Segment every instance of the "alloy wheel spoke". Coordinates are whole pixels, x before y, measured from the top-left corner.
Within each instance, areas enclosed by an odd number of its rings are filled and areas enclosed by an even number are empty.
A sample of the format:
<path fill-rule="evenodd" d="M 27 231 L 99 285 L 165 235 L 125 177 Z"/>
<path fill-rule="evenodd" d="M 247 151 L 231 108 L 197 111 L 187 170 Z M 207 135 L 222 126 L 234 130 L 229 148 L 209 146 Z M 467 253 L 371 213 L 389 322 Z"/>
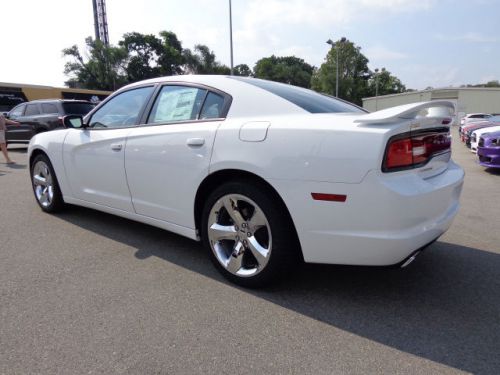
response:
<path fill-rule="evenodd" d="M 229 257 L 227 262 L 226 267 L 228 271 L 235 274 L 242 268 L 242 264 L 244 252 L 244 247 L 242 243 L 238 241 L 239 242 L 236 242 L 232 253 Z"/>
<path fill-rule="evenodd" d="M 255 232 L 258 229 L 267 225 L 267 221 L 262 211 L 257 207 L 255 207 L 254 210 L 253 214 L 249 221 L 250 228 Z"/>
<path fill-rule="evenodd" d="M 261 246 L 255 237 L 255 236 L 248 238 L 248 247 L 251 252 L 256 259 L 259 265 L 260 266 L 266 263 L 269 252 L 269 250 Z"/>
<path fill-rule="evenodd" d="M 240 213 L 237 205 L 237 201 L 234 199 L 227 196 L 223 198 L 223 204 L 227 212 L 233 221 L 235 225 L 240 226 L 245 221 Z"/>
<path fill-rule="evenodd" d="M 236 240 L 237 233 L 235 227 L 232 225 L 228 226 L 217 224 L 219 223 L 215 223 L 210 226 L 209 231 L 209 237 L 216 241 L 225 240 Z"/>
<path fill-rule="evenodd" d="M 34 184 L 37 186 L 46 186 L 47 184 L 47 180 L 43 177 L 40 175 L 38 174 L 33 177 Z"/>

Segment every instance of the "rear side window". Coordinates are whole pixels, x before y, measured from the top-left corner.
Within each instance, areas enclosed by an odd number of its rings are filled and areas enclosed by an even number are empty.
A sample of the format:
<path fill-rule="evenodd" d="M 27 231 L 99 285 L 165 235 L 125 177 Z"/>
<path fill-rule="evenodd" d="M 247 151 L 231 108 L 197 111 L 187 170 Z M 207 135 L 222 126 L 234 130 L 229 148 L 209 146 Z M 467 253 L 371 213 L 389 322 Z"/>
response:
<path fill-rule="evenodd" d="M 58 110 L 56 105 L 55 104 L 47 103 L 41 103 L 42 111 L 45 114 L 58 114 L 59 111 Z"/>
<path fill-rule="evenodd" d="M 221 118 L 223 109 L 224 102 L 224 98 L 220 95 L 210 92 L 209 92 L 203 105 L 203 107 L 199 118 L 204 119 Z"/>
<path fill-rule="evenodd" d="M 294 86 L 281 83 L 257 79 L 231 76 L 231 78 L 256 86 L 282 98 L 298 106 L 304 110 L 311 113 L 335 113 L 348 112 L 365 113 L 366 111 L 354 105 L 327 95 L 321 94 L 314 91 Z"/>
<path fill-rule="evenodd" d="M 194 87 L 184 86 L 179 86 L 167 85 L 162 88 L 155 102 L 147 121 L 148 124 L 196 120 L 206 95 L 207 90 Z"/>
<path fill-rule="evenodd" d="M 28 104 L 26 110 L 25 115 L 28 116 L 36 115 L 40 114 L 38 107 L 36 104 Z"/>
<path fill-rule="evenodd" d="M 63 105 L 64 113 L 68 115 L 81 115 L 83 116 L 90 112 L 94 107 L 96 105 L 89 103 L 76 103 L 66 102 L 61 105 Z"/>

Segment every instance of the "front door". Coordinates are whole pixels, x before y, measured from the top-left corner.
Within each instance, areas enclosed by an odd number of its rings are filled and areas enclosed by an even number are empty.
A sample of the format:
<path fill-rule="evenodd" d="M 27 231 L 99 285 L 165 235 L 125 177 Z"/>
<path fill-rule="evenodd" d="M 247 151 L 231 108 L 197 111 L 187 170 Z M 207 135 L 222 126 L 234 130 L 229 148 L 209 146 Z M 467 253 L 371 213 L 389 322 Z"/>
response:
<path fill-rule="evenodd" d="M 84 129 L 74 129 L 69 131 L 64 143 L 63 156 L 66 175 L 74 198 L 93 203 L 133 213 L 133 208 L 125 174 L 124 159 L 127 135 L 139 120 L 141 114 L 154 89 L 153 85 L 127 91 L 114 96 L 94 112 L 88 121 L 88 127 Z"/>

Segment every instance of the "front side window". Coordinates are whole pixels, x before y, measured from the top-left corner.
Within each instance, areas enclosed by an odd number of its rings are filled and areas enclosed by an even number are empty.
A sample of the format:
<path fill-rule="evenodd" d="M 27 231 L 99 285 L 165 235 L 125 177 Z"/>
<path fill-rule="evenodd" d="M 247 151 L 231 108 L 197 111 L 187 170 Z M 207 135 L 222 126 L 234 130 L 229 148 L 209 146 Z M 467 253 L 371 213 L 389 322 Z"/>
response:
<path fill-rule="evenodd" d="M 207 90 L 194 87 L 166 85 L 162 88 L 155 102 L 147 121 L 148 124 L 185 121 L 196 120 L 197 118 L 206 95 Z"/>
<path fill-rule="evenodd" d="M 153 86 L 149 86 L 126 91 L 112 98 L 93 114 L 90 120 L 89 126 L 95 128 L 117 128 L 133 126 L 137 124 L 142 109 L 155 88 Z"/>
<path fill-rule="evenodd" d="M 13 109 L 9 115 L 12 118 L 22 116 L 24 112 L 26 105 L 21 105 Z"/>

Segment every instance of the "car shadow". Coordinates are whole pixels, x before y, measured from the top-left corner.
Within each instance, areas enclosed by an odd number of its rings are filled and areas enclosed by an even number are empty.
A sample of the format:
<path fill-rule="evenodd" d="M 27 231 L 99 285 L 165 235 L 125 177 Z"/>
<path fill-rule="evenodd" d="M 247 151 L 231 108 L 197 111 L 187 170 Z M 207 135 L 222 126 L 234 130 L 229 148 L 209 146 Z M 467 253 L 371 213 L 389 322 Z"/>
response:
<path fill-rule="evenodd" d="M 485 169 L 486 172 L 492 175 L 495 175 L 500 176 L 500 168 L 493 168 L 489 167 Z"/>
<path fill-rule="evenodd" d="M 304 265 L 285 281 L 266 289 L 251 290 L 233 287 L 300 314 L 404 352 L 461 370 L 478 374 L 491 374 L 500 372 L 499 344 L 500 340 L 500 255 L 478 249 L 438 241 L 427 249 L 415 262 L 405 269 L 399 269 L 344 266 Z M 134 254 L 137 259 L 145 259 L 154 256 L 229 285 L 211 265 L 206 253 L 198 243 L 163 230 L 81 207 L 71 207 L 57 217 L 80 227 L 137 249 Z"/>

